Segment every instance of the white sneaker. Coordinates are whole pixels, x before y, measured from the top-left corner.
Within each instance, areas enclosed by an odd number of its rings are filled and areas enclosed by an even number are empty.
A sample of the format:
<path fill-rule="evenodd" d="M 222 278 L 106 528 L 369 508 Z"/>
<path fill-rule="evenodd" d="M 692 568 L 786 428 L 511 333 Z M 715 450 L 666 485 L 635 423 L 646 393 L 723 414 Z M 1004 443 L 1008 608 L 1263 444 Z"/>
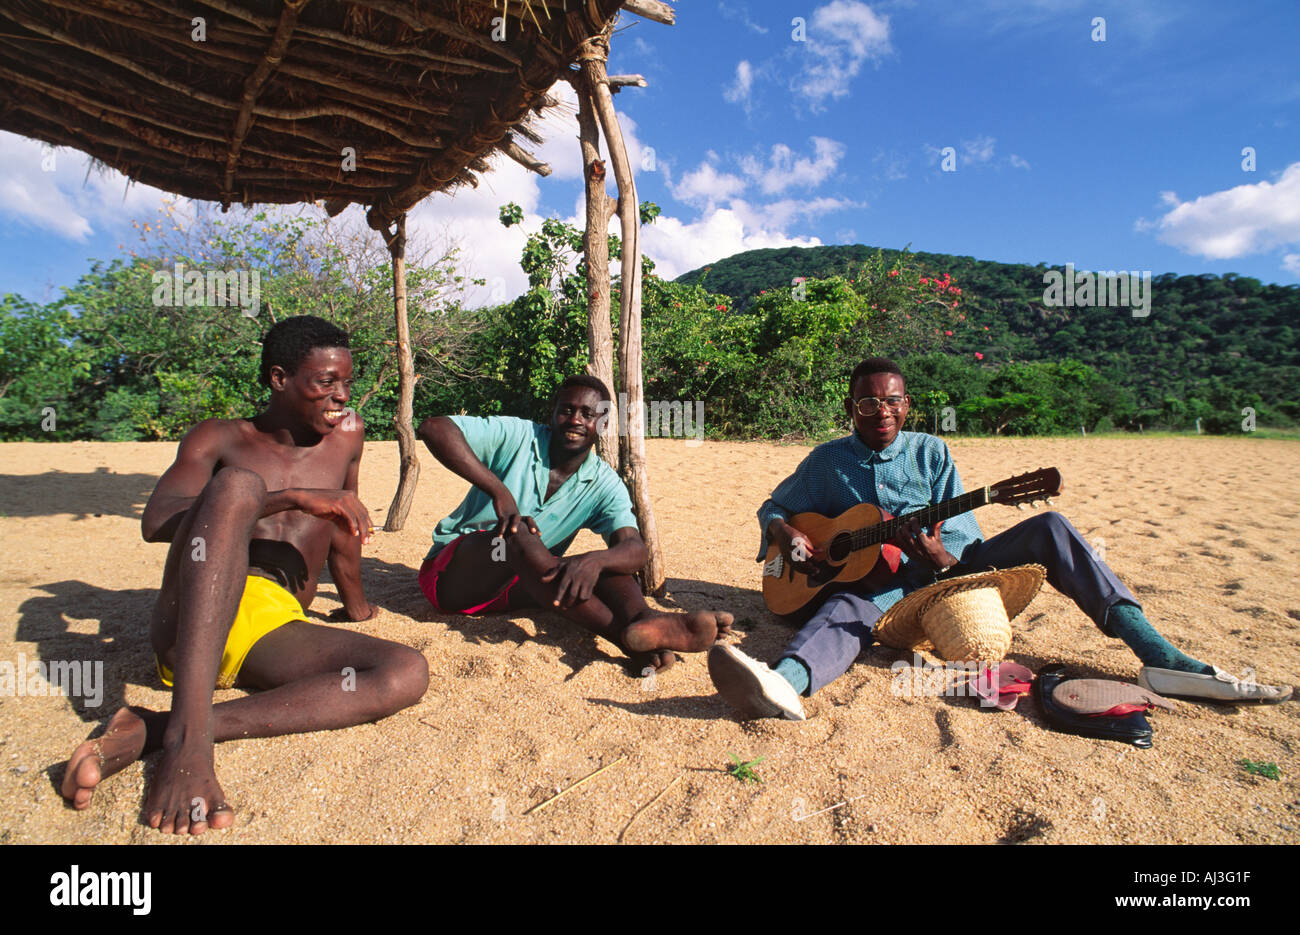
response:
<path fill-rule="evenodd" d="M 806 719 L 799 696 L 791 684 L 767 665 L 752 658 L 733 646 L 716 642 L 709 650 L 707 660 L 710 676 L 720 695 L 740 713 L 742 718 L 780 717 L 800 721 Z"/>
<path fill-rule="evenodd" d="M 1293 692 L 1292 686 L 1275 686 L 1243 681 L 1215 666 L 1213 675 L 1192 673 L 1176 670 L 1148 667 L 1142 667 L 1138 677 L 1138 685 L 1162 695 L 1232 703 L 1243 702 L 1280 702 L 1289 699 Z"/>

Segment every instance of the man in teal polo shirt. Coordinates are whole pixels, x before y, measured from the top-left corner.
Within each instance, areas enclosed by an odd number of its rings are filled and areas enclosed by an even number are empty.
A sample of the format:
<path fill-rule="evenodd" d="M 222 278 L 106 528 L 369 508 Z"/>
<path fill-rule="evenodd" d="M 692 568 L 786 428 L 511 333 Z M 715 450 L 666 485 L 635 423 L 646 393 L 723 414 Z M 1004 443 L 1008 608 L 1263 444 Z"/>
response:
<path fill-rule="evenodd" d="M 648 607 L 633 574 L 645 565 L 647 554 L 625 486 L 614 471 L 594 452 L 599 422 L 609 410 L 610 393 L 600 380 L 586 375 L 566 378 L 557 392 L 549 427 L 513 417 L 432 417 L 422 422 L 417 433 L 440 463 L 474 485 L 462 503 L 433 530 L 433 545 L 419 572 L 420 587 L 438 612 L 468 614 L 501 612 L 543 606 L 610 640 L 640 661 L 660 670 L 673 664 L 675 652 L 702 652 L 729 630 L 733 615 L 721 611 L 663 614 Z M 565 557 L 579 529 L 588 528 L 605 538 L 607 549 Z"/>

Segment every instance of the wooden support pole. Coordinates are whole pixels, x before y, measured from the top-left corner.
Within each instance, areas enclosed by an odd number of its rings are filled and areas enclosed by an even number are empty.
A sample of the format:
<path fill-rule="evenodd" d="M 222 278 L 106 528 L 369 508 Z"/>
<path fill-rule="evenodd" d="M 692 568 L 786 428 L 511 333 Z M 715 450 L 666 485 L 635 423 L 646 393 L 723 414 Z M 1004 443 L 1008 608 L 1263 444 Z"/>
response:
<path fill-rule="evenodd" d="M 549 164 L 543 163 L 532 154 L 524 150 L 508 135 L 503 151 L 513 160 L 528 169 L 544 177 L 549 176 L 552 170 Z"/>
<path fill-rule="evenodd" d="M 668 4 L 659 0 L 626 0 L 623 5 L 624 10 L 652 21 L 667 25 L 673 25 L 675 21 L 675 10 Z"/>
<path fill-rule="evenodd" d="M 628 75 L 609 75 L 607 79 L 609 85 L 614 92 L 624 87 L 647 87 L 647 82 L 643 75 L 635 74 L 630 74 Z"/>
<path fill-rule="evenodd" d="M 588 373 L 604 382 L 611 392 L 615 391 L 613 363 L 613 339 L 610 314 L 610 297 L 611 287 L 609 271 L 608 228 L 617 203 L 606 191 L 604 162 L 599 159 L 599 132 L 587 73 L 594 63 L 583 62 L 583 72 L 574 81 L 578 99 L 578 125 L 586 192 L 586 219 L 583 238 L 587 285 L 588 317 Z M 597 448 L 599 455 L 617 471 L 619 464 L 619 409 L 614 399 L 598 439 Z"/>
<path fill-rule="evenodd" d="M 406 216 L 404 212 L 396 219 L 396 231 L 388 241 L 392 263 L 399 374 L 399 401 L 394 421 L 399 443 L 400 463 L 399 483 L 384 526 L 386 532 L 400 531 L 403 527 L 414 499 L 420 468 L 413 426 L 413 397 L 416 378 L 414 369 L 407 312 L 407 297 L 405 269 Z"/>
<path fill-rule="evenodd" d="M 282 60 L 299 13 L 309 0 L 285 0 L 276 31 L 261 60 L 245 81 L 228 148 L 222 192 L 223 209 L 228 208 L 233 197 L 235 173 L 243 143 L 251 127 L 255 102 L 260 92 Z"/>
<path fill-rule="evenodd" d="M 591 62 L 583 61 L 584 72 L 590 63 L 595 79 L 588 82 L 595 110 L 605 137 L 619 192 L 618 205 L 622 240 L 621 253 L 619 360 L 620 404 L 626 409 L 626 419 L 620 419 L 620 471 L 629 491 L 648 553 L 647 563 L 641 575 L 642 589 L 649 594 L 661 592 L 666 578 L 666 570 L 649 493 L 648 473 L 645 460 L 641 330 L 641 268 L 639 203 L 632 170 L 606 78 L 605 57 L 590 56 Z M 603 36 L 589 39 L 588 47 L 608 51 L 607 39 Z"/>

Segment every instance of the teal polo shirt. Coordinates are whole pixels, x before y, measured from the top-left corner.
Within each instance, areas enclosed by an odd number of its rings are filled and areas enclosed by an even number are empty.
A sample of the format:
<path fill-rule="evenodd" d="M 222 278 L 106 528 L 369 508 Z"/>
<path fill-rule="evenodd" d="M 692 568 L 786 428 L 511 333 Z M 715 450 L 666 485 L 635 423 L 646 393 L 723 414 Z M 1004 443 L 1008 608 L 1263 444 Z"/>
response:
<path fill-rule="evenodd" d="M 497 416 L 489 417 L 449 416 L 450 420 L 460 429 L 474 455 L 505 485 L 517 502 L 521 515 L 534 518 L 546 548 L 562 556 L 580 529 L 587 528 L 602 536 L 608 544 L 616 529 L 639 528 L 626 487 L 613 469 L 593 449 L 575 473 L 544 503 L 551 469 L 549 454 L 551 428 L 515 417 Z M 494 527 L 499 522 L 489 494 L 473 486 L 456 510 L 434 527 L 432 547 L 425 560 L 432 559 L 445 545 L 462 535 Z"/>

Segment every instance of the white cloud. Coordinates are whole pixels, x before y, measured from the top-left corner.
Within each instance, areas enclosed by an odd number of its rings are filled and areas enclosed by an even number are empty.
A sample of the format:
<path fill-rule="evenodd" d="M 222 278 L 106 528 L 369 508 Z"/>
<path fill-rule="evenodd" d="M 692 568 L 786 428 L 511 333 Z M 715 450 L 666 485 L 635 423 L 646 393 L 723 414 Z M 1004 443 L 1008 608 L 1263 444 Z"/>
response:
<path fill-rule="evenodd" d="M 874 165 L 882 166 L 885 178 L 890 181 L 902 180 L 907 178 L 907 159 L 895 151 L 887 152 L 879 148 L 872 161 Z"/>
<path fill-rule="evenodd" d="M 1284 256 L 1282 262 L 1283 269 L 1300 277 L 1300 253 L 1291 253 Z"/>
<path fill-rule="evenodd" d="M 751 201 L 742 196 L 751 191 L 756 195 L 775 195 L 794 187 L 815 188 L 834 173 L 846 150 L 842 143 L 823 137 L 813 137 L 813 155 L 799 157 L 786 144 L 773 145 L 765 160 L 752 156 L 740 158 L 740 174 L 720 168 L 721 157 L 715 152 L 707 152 L 705 160 L 668 187 L 676 199 L 702 212 L 693 222 L 665 215 L 643 230 L 643 249 L 658 265 L 659 275 L 669 278 L 739 251 L 765 247 L 817 245 L 820 239 L 791 236 L 785 230 L 795 222 L 865 205 L 837 197 L 784 198 L 769 202 Z"/>
<path fill-rule="evenodd" d="M 738 5 L 732 0 L 725 0 L 718 4 L 718 12 L 725 18 L 735 20 L 742 23 L 745 27 L 758 34 L 763 35 L 768 33 L 768 28 L 756 22 L 750 18 L 748 11 L 744 6 Z"/>
<path fill-rule="evenodd" d="M 730 206 L 731 210 L 752 228 L 763 230 L 783 227 L 798 219 L 812 219 L 831 212 L 856 207 L 865 207 L 865 203 L 853 202 L 846 199 L 823 197 L 810 199 L 784 199 L 754 207 L 742 200 L 734 200 Z"/>
<path fill-rule="evenodd" d="M 837 99 L 848 94 L 850 84 L 868 60 L 878 60 L 891 51 L 889 18 L 877 15 L 867 4 L 851 0 L 833 0 L 814 11 L 807 27 L 805 66 L 792 83 L 792 89 L 806 99 L 813 110 L 820 110 L 826 98 Z"/>
<path fill-rule="evenodd" d="M 0 159 L 7 168 L 0 182 L 0 216 L 80 243 L 97 233 L 116 231 L 135 239 L 129 223 L 134 219 L 153 222 L 167 200 L 182 219 L 192 214 L 194 206 L 213 203 L 189 201 L 148 186 L 131 183 L 117 171 L 89 169 L 89 156 L 68 148 L 55 150 L 54 172 L 42 171 L 43 143 L 8 133 L 0 133 Z M 450 240 L 460 244 L 463 275 L 487 279 L 487 287 L 471 287 L 467 300 L 470 305 L 507 300 L 527 289 L 526 277 L 518 265 L 527 232 L 539 228 L 540 178 L 505 156 L 495 156 L 491 171 L 480 176 L 478 188 L 463 187 L 452 195 L 434 194 L 412 209 L 408 217 L 408 237 L 413 248 L 422 239 L 438 252 Z M 581 178 L 581 160 L 573 114 L 548 112 L 541 127 L 548 142 L 537 152 L 555 168 L 552 178 Z M 519 203 L 529 217 L 525 228 L 502 228 L 498 219 L 499 206 L 510 201 Z M 346 229 L 366 227 L 363 207 L 353 205 L 331 222 Z M 320 210 L 301 205 L 260 205 L 272 216 Z M 638 160 L 641 148 L 631 120 L 621 118 L 633 160 Z"/>
<path fill-rule="evenodd" d="M 649 59 L 654 59 L 656 55 L 655 47 L 640 36 L 634 36 L 631 43 L 631 47 L 637 54 Z M 626 48 L 626 44 L 620 44 L 619 52 Z"/>
<path fill-rule="evenodd" d="M 735 80 L 729 87 L 724 90 L 723 97 L 727 102 L 740 104 L 748 113 L 752 105 L 751 96 L 754 77 L 753 68 L 747 60 L 742 60 L 737 64 Z"/>
<path fill-rule="evenodd" d="M 960 141 L 961 157 L 956 164 L 960 167 L 970 168 L 999 165 L 994 160 L 996 139 L 987 135 Z M 926 142 L 922 147 L 930 165 L 934 165 L 949 155 L 945 150 L 952 149 L 955 154 L 957 149 L 949 145 L 940 147 Z M 1029 162 L 1012 153 L 1007 162 L 1014 168 L 1030 169 Z"/>
<path fill-rule="evenodd" d="M 772 247 L 821 245 L 820 239 L 791 237 L 779 231 L 753 225 L 754 216 L 731 208 L 719 208 L 707 212 L 695 222 L 685 222 L 678 218 L 661 216 L 655 223 L 644 228 L 642 236 L 642 251 L 656 262 L 656 274 L 668 279 L 675 278 L 683 273 L 742 251 Z"/>
<path fill-rule="evenodd" d="M 974 139 L 961 141 L 966 162 L 976 164 L 988 163 L 994 153 L 995 139 L 989 136 L 982 136 Z"/>
<path fill-rule="evenodd" d="M 1029 170 L 1031 166 L 1026 160 L 1014 153 L 1010 155 L 1009 160 L 1012 167 L 1022 169 Z"/>
<path fill-rule="evenodd" d="M 516 135 L 516 140 L 524 149 L 532 152 L 542 161 L 552 166 L 552 174 L 549 179 L 573 180 L 582 178 L 582 166 L 577 117 L 578 105 L 576 93 L 567 82 L 561 81 L 552 86 L 548 93 L 560 101 L 559 106 L 546 110 L 532 127 L 544 140 L 540 146 Z M 648 171 L 661 171 L 658 158 L 648 159 L 651 147 L 641 141 L 638 135 L 636 122 L 625 113 L 620 111 L 617 118 L 634 172 L 639 176 Z M 608 165 L 609 157 L 602 131 L 600 156 Z M 621 92 L 636 94 L 636 90 Z M 614 98 L 617 109 L 619 97 Z M 613 174 L 611 166 L 609 173 L 611 180 Z"/>
<path fill-rule="evenodd" d="M 562 106 L 546 110 L 535 128 L 545 141 L 539 147 L 522 140 L 518 142 L 552 167 L 552 175 L 543 179 L 502 154 L 491 158 L 491 171 L 480 176 L 478 188 L 463 187 L 450 194 L 432 194 L 409 213 L 407 233 L 419 233 L 437 243 L 455 240 L 460 246 L 462 275 L 486 280 L 486 286 L 468 288 L 466 302 L 470 307 L 507 301 L 527 290 L 527 278 L 518 263 L 528 235 L 539 230 L 544 219 L 539 213 L 543 186 L 559 181 L 574 181 L 582 179 L 581 153 L 578 140 L 576 95 L 568 84 L 560 81 L 548 93 L 562 101 Z M 644 177 L 652 149 L 638 138 L 636 121 L 620 112 L 619 121 L 635 175 Z M 499 222 L 499 207 L 512 201 L 520 205 L 525 215 L 524 224 L 505 229 Z M 573 215 L 564 220 L 580 228 L 585 224 L 584 195 L 578 194 Z M 656 156 L 653 169 L 667 176 L 667 166 Z M 615 194 L 612 166 L 607 187 L 611 195 Z M 708 179 L 691 179 L 690 184 L 706 188 Z M 609 156 L 602 137 L 601 157 L 609 164 Z"/>
<path fill-rule="evenodd" d="M 783 144 L 776 144 L 772 147 L 766 167 L 756 158 L 751 156 L 741 159 L 741 167 L 745 175 L 756 182 L 764 194 L 776 194 L 792 187 L 815 187 L 831 175 L 837 167 L 845 152 L 845 146 L 837 141 L 822 137 L 812 137 L 815 153 L 813 157 L 796 157 L 790 147 Z"/>
<path fill-rule="evenodd" d="M 1173 208 L 1155 222 L 1139 221 L 1136 226 L 1138 230 L 1156 229 L 1158 239 L 1183 251 L 1210 259 L 1228 259 L 1300 243 L 1300 161 L 1287 167 L 1275 182 L 1265 181 L 1241 185 L 1182 203 L 1173 192 L 1162 193 L 1162 200 Z"/>
<path fill-rule="evenodd" d="M 528 289 L 527 278 L 519 266 L 519 259 L 529 233 L 539 229 L 543 219 L 537 215 L 541 197 L 539 177 L 501 154 L 491 160 L 491 171 L 480 176 L 478 188 L 463 187 L 450 194 L 436 193 L 421 202 L 408 213 L 408 238 L 421 237 L 439 246 L 454 242 L 460 249 L 459 267 L 462 276 L 487 280 L 485 286 L 468 286 L 465 301 L 471 307 L 508 301 Z M 525 223 L 509 228 L 502 227 L 498 209 L 509 201 L 520 205 L 525 215 Z"/>
<path fill-rule="evenodd" d="M 714 164 L 717 155 L 710 154 L 714 159 L 700 164 L 697 168 L 686 173 L 676 185 L 670 185 L 671 192 L 677 199 L 692 205 L 708 208 L 720 202 L 730 200 L 744 191 L 746 187 L 745 181 L 739 176 L 719 171 Z"/>
<path fill-rule="evenodd" d="M 132 183 L 122 174 L 110 169 L 93 169 L 88 155 L 70 148 L 51 149 L 41 142 L 6 132 L 0 132 L 0 163 L 7 167 L 0 185 L 0 215 L 28 226 L 47 231 L 71 241 L 84 242 L 97 231 L 126 230 L 132 218 L 155 217 L 164 199 L 175 197 L 150 186 Z"/>

